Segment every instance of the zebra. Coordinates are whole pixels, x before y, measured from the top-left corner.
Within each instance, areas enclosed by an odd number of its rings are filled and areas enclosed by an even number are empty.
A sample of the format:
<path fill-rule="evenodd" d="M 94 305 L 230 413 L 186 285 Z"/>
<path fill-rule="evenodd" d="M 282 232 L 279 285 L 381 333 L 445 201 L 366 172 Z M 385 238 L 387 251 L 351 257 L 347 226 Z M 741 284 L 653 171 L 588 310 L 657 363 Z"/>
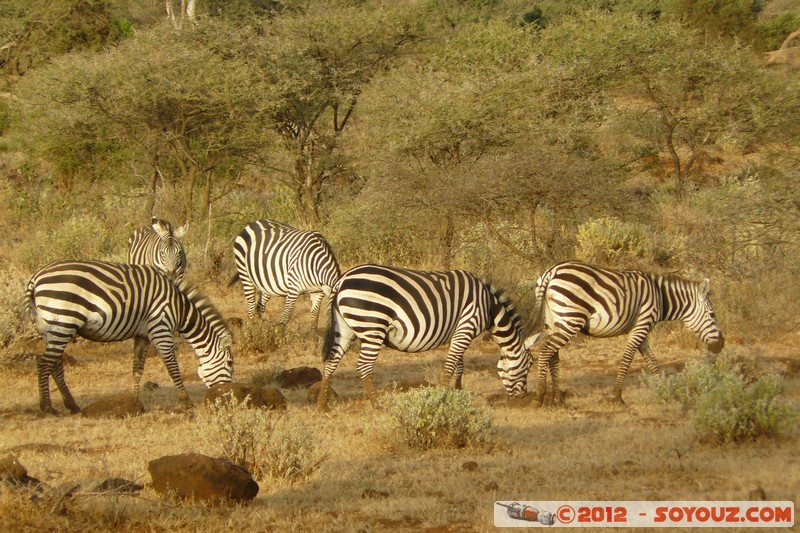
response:
<path fill-rule="evenodd" d="M 462 387 L 463 354 L 474 338 L 487 329 L 502 350 L 497 370 L 508 395 L 512 397 L 525 397 L 530 359 L 529 352 L 524 346 L 524 337 L 518 313 L 503 291 L 463 270 L 435 271 L 410 270 L 366 263 L 345 273 L 334 288 L 323 350 L 324 374 L 318 399 L 318 408 L 325 411 L 330 380 L 339 363 L 353 340 L 359 338 L 361 345 L 357 368 L 363 385 L 372 404 L 376 404 L 377 396 L 372 380 L 373 367 L 382 344 L 403 352 L 418 352 L 433 349 L 450 341 L 444 376 L 458 389 Z"/>
<path fill-rule="evenodd" d="M 182 244 L 177 240 L 185 235 L 188 229 L 188 222 L 175 230 L 170 222 L 153 217 L 150 224 L 135 230 L 129 239 L 128 263 L 132 264 L 153 266 L 169 277 L 173 277 L 182 281 L 186 266 L 186 257 Z"/>
<path fill-rule="evenodd" d="M 330 244 L 319 232 L 302 230 L 273 221 L 264 219 L 255 221 L 247 225 L 235 239 L 233 248 L 237 272 L 229 282 L 229 287 L 237 281 L 241 281 L 246 303 L 248 317 L 252 319 L 256 313 L 262 313 L 271 296 L 285 296 L 285 302 L 280 321 L 280 326 L 285 326 L 291 317 L 296 300 L 300 294 L 311 293 L 312 328 L 316 328 L 320 306 L 323 298 L 330 295 L 331 289 L 341 275 L 339 266 Z"/>
<path fill-rule="evenodd" d="M 536 286 L 536 307 L 533 314 L 534 330 L 541 324 L 545 332 L 526 338 L 526 347 L 541 342 L 538 352 L 538 384 L 536 396 L 539 406 L 543 403 L 546 391 L 546 375 L 549 366 L 552 384 L 554 404 L 564 404 L 558 389 L 558 376 L 559 351 L 578 331 L 593 337 L 612 337 L 627 333 L 629 337 L 617 375 L 612 400 L 622 404 L 622 390 L 632 359 L 637 351 L 644 355 L 649 372 L 656 374 L 660 372 L 660 366 L 649 348 L 648 335 L 658 321 L 681 320 L 703 341 L 711 353 L 719 353 L 724 345 L 724 337 L 717 325 L 714 310 L 709 300 L 710 280 L 694 282 L 671 275 L 662 275 L 630 270 L 614 270 L 576 261 L 566 261 L 554 265 L 538 278 Z"/>
<path fill-rule="evenodd" d="M 184 387 L 176 357 L 173 335 L 181 333 L 198 355 L 198 375 L 207 386 L 230 382 L 233 376 L 232 339 L 224 320 L 208 300 L 187 283 L 170 280 L 154 267 L 111 262 L 61 260 L 43 267 L 29 280 L 19 311 L 20 319 L 33 321 L 47 344 L 43 356 L 37 359 L 39 406 L 42 412 L 55 413 L 50 401 L 49 380 L 52 376 L 61 394 L 65 407 L 74 413 L 80 411 L 65 382 L 62 357 L 66 346 L 76 335 L 93 341 L 106 342 L 134 339 L 133 378 L 133 397 L 139 399 L 139 384 L 143 373 L 146 347 L 152 342 L 163 359 L 169 374 L 178 391 L 179 403 L 189 409 L 192 403 Z"/>

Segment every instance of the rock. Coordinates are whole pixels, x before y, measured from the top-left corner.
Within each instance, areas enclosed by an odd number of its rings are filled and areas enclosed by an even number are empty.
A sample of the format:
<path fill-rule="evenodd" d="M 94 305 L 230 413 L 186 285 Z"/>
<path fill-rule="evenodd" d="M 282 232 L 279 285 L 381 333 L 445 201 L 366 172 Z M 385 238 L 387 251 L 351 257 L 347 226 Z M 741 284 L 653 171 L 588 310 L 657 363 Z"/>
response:
<path fill-rule="evenodd" d="M 498 483 L 496 481 L 492 481 L 488 483 L 482 488 L 486 492 L 498 491 L 499 487 Z"/>
<path fill-rule="evenodd" d="M 0 460 L 0 482 L 15 486 L 24 485 L 38 485 L 41 483 L 38 479 L 28 476 L 26 469 L 13 454 L 9 453 Z"/>
<path fill-rule="evenodd" d="M 321 382 L 317 382 L 310 386 L 307 391 L 307 398 L 309 403 L 316 403 L 318 397 L 321 389 Z M 337 403 L 342 401 L 341 397 L 338 395 L 332 387 L 329 387 L 328 396 L 328 402 L 331 403 L 332 402 Z"/>
<path fill-rule="evenodd" d="M 231 328 L 242 328 L 242 327 L 244 323 L 243 319 L 239 317 L 231 317 L 227 319 L 228 326 Z"/>
<path fill-rule="evenodd" d="M 286 397 L 277 389 L 273 387 L 262 387 L 237 383 L 223 383 L 225 384 L 216 385 L 208 389 L 205 396 L 205 402 L 213 404 L 219 398 L 232 394 L 239 402 L 243 402 L 246 397 L 250 396 L 249 406 L 255 408 L 280 409 L 286 409 L 287 405 Z"/>
<path fill-rule="evenodd" d="M 322 373 L 318 368 L 303 366 L 280 371 L 275 377 L 275 381 L 280 388 L 295 388 L 308 387 L 317 382 L 322 381 Z"/>
<path fill-rule="evenodd" d="M 478 463 L 475 461 L 466 461 L 468 462 L 464 462 L 461 466 L 462 469 L 468 471 L 474 471 L 478 469 Z"/>
<path fill-rule="evenodd" d="M 147 381 L 141 386 L 142 390 L 147 391 L 153 391 L 159 388 L 159 384 L 152 381 Z"/>
<path fill-rule="evenodd" d="M 389 492 L 385 491 L 381 491 L 373 489 L 367 488 L 362 493 L 361 497 L 365 499 L 384 499 L 390 496 Z"/>
<path fill-rule="evenodd" d="M 122 418 L 136 416 L 145 412 L 142 402 L 130 395 L 125 394 L 104 398 L 94 402 L 84 407 L 81 412 L 82 416 L 93 418 Z"/>
<path fill-rule="evenodd" d="M 142 490 L 144 487 L 131 481 L 121 478 L 107 478 L 96 485 L 93 490 L 96 492 L 108 492 L 131 493 L 135 493 Z"/>
<path fill-rule="evenodd" d="M 225 460 L 197 454 L 183 454 L 179 455 L 166 456 L 150 461 L 148 467 L 152 480 L 152 487 L 159 494 L 163 496 L 173 495 L 182 500 L 193 500 L 218 504 L 226 502 L 243 502 L 252 500 L 258 494 L 259 486 L 247 470 Z"/>

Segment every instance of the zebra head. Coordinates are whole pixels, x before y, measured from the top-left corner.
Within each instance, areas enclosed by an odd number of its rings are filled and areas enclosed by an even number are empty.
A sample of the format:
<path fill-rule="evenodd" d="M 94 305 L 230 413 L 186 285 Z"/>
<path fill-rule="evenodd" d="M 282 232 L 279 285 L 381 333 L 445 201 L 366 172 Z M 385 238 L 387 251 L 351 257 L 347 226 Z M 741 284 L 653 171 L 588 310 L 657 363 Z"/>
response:
<path fill-rule="evenodd" d="M 182 280 L 186 265 L 186 257 L 183 247 L 178 239 L 184 236 L 188 229 L 188 222 L 176 230 L 170 222 L 154 217 L 151 221 L 151 226 L 153 230 L 158 236 L 158 242 L 155 252 L 155 266 L 169 277 L 178 280 Z"/>
<path fill-rule="evenodd" d="M 205 385 L 209 388 L 217 384 L 233 382 L 233 358 L 231 352 L 232 338 L 229 332 L 225 332 L 215 336 L 205 353 L 200 353 L 198 361 L 198 374 Z"/>
<path fill-rule="evenodd" d="M 524 343 L 520 318 L 513 304 L 503 292 L 494 287 L 490 287 L 490 291 L 494 297 L 494 301 L 490 330 L 493 337 L 502 350 L 497 366 L 497 371 L 509 397 L 523 397 L 527 395 L 527 377 L 530 365 L 530 354 Z"/>
<path fill-rule="evenodd" d="M 712 305 L 708 298 L 710 291 L 710 279 L 705 279 L 700 283 L 693 283 L 693 302 L 683 320 L 689 329 L 699 336 L 701 340 L 705 343 L 709 351 L 715 354 L 720 352 L 724 346 L 724 338 L 722 333 L 717 324 L 714 310 Z"/>

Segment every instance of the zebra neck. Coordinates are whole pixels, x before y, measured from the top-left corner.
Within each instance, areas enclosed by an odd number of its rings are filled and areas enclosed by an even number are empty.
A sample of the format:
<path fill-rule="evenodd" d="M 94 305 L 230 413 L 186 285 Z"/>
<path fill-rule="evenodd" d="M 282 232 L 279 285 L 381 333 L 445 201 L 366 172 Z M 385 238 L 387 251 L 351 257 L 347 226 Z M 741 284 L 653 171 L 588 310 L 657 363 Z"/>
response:
<path fill-rule="evenodd" d="M 679 320 L 683 320 L 686 316 L 690 308 L 686 293 L 685 282 L 677 278 L 654 275 L 654 282 L 658 288 L 660 294 L 661 306 L 659 320 L 664 321 Z"/>

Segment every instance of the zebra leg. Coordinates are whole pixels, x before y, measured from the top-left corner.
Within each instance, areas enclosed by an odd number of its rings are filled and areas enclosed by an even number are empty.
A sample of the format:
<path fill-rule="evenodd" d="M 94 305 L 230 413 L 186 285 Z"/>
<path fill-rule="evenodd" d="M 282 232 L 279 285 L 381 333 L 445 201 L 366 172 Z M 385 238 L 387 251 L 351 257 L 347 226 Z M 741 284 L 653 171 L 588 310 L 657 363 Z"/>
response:
<path fill-rule="evenodd" d="M 324 297 L 324 293 L 321 292 L 317 293 L 313 293 L 310 295 L 311 301 L 312 327 L 312 335 L 315 334 L 318 328 L 318 320 L 319 312 L 321 307 L 321 303 Z"/>
<path fill-rule="evenodd" d="M 39 392 L 39 401 L 40 411 L 51 414 L 57 414 L 51 403 L 49 387 L 49 380 L 52 375 L 61 394 L 65 406 L 73 413 L 80 411 L 66 384 L 63 371 L 63 354 L 67 344 L 75 335 L 74 329 L 56 332 L 50 331 L 45 337 L 47 345 L 43 356 L 37 358 L 37 373 Z"/>
<path fill-rule="evenodd" d="M 146 355 L 146 351 L 149 346 L 149 340 L 145 337 L 136 337 L 134 340 L 133 375 L 133 379 L 132 394 L 135 400 L 139 401 L 140 383 L 145 364 Z"/>
<path fill-rule="evenodd" d="M 645 358 L 647 367 L 649 372 L 653 375 L 657 375 L 661 374 L 661 368 L 658 362 L 653 355 L 649 345 L 648 339 L 646 338 L 639 347 L 639 351 Z"/>
<path fill-rule="evenodd" d="M 584 322 L 574 322 L 568 323 L 557 324 L 554 332 L 548 335 L 542 344 L 538 357 L 538 382 L 536 398 L 539 406 L 543 405 L 547 387 L 546 386 L 548 368 L 549 368 L 552 382 L 554 388 L 553 392 L 554 404 L 556 404 L 556 399 L 559 399 L 558 404 L 563 403 L 558 386 L 558 375 L 559 351 L 570 339 L 582 329 Z"/>
<path fill-rule="evenodd" d="M 450 349 L 445 364 L 444 385 L 449 386 L 451 379 L 455 377 L 453 388 L 457 390 L 462 389 L 462 378 L 464 366 L 463 357 L 466 350 L 474 338 L 477 334 L 472 327 L 455 332 L 451 340 Z"/>
<path fill-rule="evenodd" d="M 256 306 L 255 310 L 259 315 L 262 315 L 266 308 L 266 306 L 271 298 L 271 295 L 265 292 L 261 292 L 259 300 Z"/>
<path fill-rule="evenodd" d="M 552 390 L 553 405 L 561 407 L 565 405 L 560 389 L 559 390 L 558 377 L 559 353 L 557 350 L 551 358 L 549 366 L 550 366 L 550 371 Z"/>
<path fill-rule="evenodd" d="M 167 332 L 161 335 L 156 334 L 151 336 L 151 341 L 156 347 L 177 390 L 178 396 L 178 400 L 181 406 L 187 409 L 191 409 L 193 404 L 184 386 L 177 361 L 173 338 L 171 332 Z"/>
<path fill-rule="evenodd" d="M 323 373 L 323 378 L 320 385 L 320 391 L 317 400 L 317 410 L 323 412 L 328 412 L 327 399 L 329 394 L 331 378 L 348 348 L 355 336 L 349 328 L 347 332 L 340 332 L 337 327 L 334 343 L 329 352 L 324 355 L 325 363 Z M 334 318 L 334 324 L 329 327 L 334 328 L 336 323 Z"/>
<path fill-rule="evenodd" d="M 639 351 L 642 344 L 646 342 L 647 336 L 653 324 L 649 320 L 645 320 L 643 324 L 640 324 L 634 327 L 630 334 L 617 375 L 615 386 L 611 400 L 616 403 L 624 404 L 622 397 L 622 389 L 631 363 L 635 354 Z M 651 355 L 648 359 L 648 366 L 655 362 Z"/>
<path fill-rule="evenodd" d="M 287 295 L 285 300 L 284 309 L 282 314 L 280 318 L 280 323 L 281 327 L 285 327 L 291 317 L 297 299 L 299 295 L 298 293 L 290 291 Z"/>
<path fill-rule="evenodd" d="M 263 302 L 257 302 L 256 288 L 249 276 L 240 272 L 239 277 L 242 287 L 246 303 L 247 314 L 249 319 L 253 319 L 257 311 L 260 313 L 263 309 Z M 262 308 L 259 311 L 258 307 L 261 303 Z M 261 300 L 263 301 L 263 292 Z"/>
<path fill-rule="evenodd" d="M 361 338 L 361 349 L 356 368 L 361 380 L 362 384 L 373 407 L 377 407 L 377 393 L 373 383 L 372 374 L 377 356 L 385 338 L 385 334 L 379 337 L 365 338 Z"/>

